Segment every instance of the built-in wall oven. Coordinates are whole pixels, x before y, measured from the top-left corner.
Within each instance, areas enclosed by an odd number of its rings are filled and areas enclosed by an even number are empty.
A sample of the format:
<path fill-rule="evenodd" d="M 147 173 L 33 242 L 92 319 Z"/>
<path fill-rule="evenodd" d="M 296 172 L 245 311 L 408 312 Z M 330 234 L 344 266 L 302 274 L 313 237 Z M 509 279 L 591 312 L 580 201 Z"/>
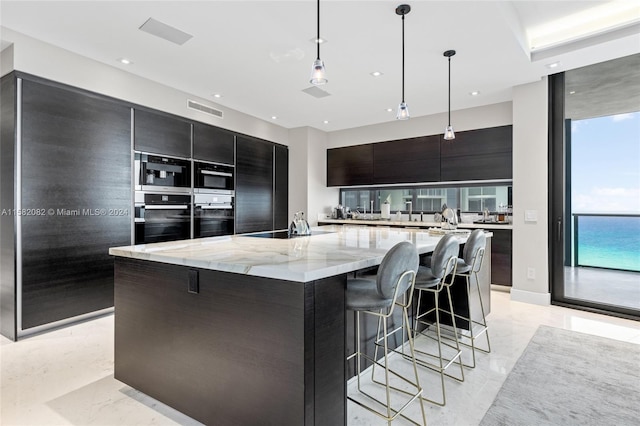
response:
<path fill-rule="evenodd" d="M 150 243 L 189 239 L 191 230 L 191 195 L 183 194 L 157 193 L 148 193 L 140 191 L 135 191 L 135 244 Z"/>
<path fill-rule="evenodd" d="M 139 191 L 150 192 L 191 193 L 191 161 L 187 159 L 156 155 L 136 152 L 134 156 L 134 165 L 135 189 Z"/>
<path fill-rule="evenodd" d="M 234 209 L 233 204 L 234 192 L 229 190 L 211 190 L 195 189 L 194 198 L 194 238 L 228 235 L 234 234 Z"/>
<path fill-rule="evenodd" d="M 201 162 L 194 162 L 194 188 L 199 189 L 219 190 L 234 191 L 234 167 L 229 165 Z"/>

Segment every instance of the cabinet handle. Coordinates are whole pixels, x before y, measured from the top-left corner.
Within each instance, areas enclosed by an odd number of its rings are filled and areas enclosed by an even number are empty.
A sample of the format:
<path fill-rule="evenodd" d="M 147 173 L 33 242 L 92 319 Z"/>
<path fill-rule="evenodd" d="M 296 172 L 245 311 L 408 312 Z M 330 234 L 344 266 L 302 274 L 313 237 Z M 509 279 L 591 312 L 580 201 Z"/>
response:
<path fill-rule="evenodd" d="M 562 219 L 560 216 L 557 220 L 557 241 L 560 242 L 562 241 Z"/>

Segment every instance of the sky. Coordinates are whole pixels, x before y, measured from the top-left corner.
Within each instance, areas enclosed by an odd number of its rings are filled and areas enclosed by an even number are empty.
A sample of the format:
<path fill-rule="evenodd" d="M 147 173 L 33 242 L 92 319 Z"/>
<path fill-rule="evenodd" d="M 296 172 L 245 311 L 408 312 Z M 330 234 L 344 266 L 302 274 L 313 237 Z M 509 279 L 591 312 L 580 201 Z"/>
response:
<path fill-rule="evenodd" d="M 640 213 L 640 111 L 637 112 L 589 119 L 572 121 L 571 147 L 572 151 L 572 213 Z"/>

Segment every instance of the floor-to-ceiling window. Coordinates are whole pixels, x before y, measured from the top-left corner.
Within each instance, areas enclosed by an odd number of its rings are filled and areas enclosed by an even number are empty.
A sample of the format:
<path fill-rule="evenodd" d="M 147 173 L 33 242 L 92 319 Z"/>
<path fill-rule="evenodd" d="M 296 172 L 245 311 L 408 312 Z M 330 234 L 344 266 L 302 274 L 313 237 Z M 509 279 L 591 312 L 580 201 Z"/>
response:
<path fill-rule="evenodd" d="M 551 118 L 550 148 L 552 167 L 551 221 L 552 251 L 552 293 L 554 302 L 574 305 L 626 315 L 640 316 L 640 54 L 570 71 L 551 79 Z"/>

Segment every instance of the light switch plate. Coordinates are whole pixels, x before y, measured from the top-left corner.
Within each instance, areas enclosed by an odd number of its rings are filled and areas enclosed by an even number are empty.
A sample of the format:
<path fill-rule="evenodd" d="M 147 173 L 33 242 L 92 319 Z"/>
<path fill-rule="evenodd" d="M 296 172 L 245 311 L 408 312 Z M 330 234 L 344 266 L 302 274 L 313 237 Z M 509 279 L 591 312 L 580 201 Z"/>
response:
<path fill-rule="evenodd" d="M 537 214 L 537 210 L 525 210 L 525 216 L 524 218 L 525 222 L 537 222 L 538 219 Z"/>

